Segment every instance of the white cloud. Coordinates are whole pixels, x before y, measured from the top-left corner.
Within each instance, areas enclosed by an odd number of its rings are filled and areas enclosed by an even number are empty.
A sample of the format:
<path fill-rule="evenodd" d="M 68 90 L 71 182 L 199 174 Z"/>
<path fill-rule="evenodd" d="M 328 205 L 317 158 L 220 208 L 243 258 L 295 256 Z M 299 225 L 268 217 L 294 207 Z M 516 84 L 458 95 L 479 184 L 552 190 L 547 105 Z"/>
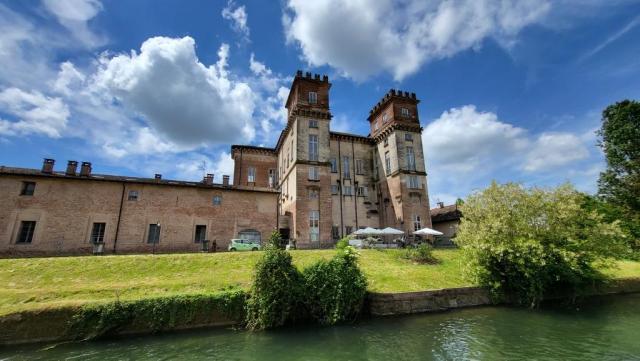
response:
<path fill-rule="evenodd" d="M 248 84 L 231 78 L 226 68 L 228 52 L 228 46 L 224 44 L 220 47 L 218 63 L 208 66 L 201 63 L 195 52 L 195 42 L 190 36 L 179 39 L 156 37 L 147 40 L 143 43 L 139 54 L 134 51 L 129 55 L 106 56 L 102 58 L 100 66 L 93 80 L 98 89 L 104 89 L 131 109 L 141 114 L 153 130 L 158 132 L 165 138 L 182 147 L 196 147 L 208 144 L 226 144 L 238 141 L 246 142 L 252 140 L 255 134 L 252 116 L 254 109 L 254 93 Z"/>
<path fill-rule="evenodd" d="M 416 0 L 399 1 L 383 0 L 373 2 L 364 0 L 345 1 L 337 0 L 288 0 L 283 17 L 283 23 L 288 42 L 299 44 L 304 59 L 314 66 L 329 65 L 337 69 L 344 75 L 360 80 L 383 71 L 391 73 L 397 81 L 416 72 L 426 62 L 451 56 L 459 52 L 480 47 L 485 39 L 492 38 L 507 47 L 514 43 L 520 31 L 527 26 L 539 22 L 548 12 L 551 6 L 549 0 L 472 0 L 427 2 Z"/>
<path fill-rule="evenodd" d="M 229 0 L 226 7 L 223 9 L 221 14 L 223 18 L 231 22 L 233 30 L 242 35 L 245 40 L 249 41 L 250 30 L 247 24 L 247 19 L 248 17 L 244 5 L 238 6 L 233 0 Z"/>
<path fill-rule="evenodd" d="M 59 23 L 67 29 L 71 35 L 85 46 L 90 48 L 100 46 L 104 44 L 107 40 L 102 36 L 94 33 L 89 27 L 88 22 L 94 18 L 103 8 L 102 3 L 98 0 L 43 0 L 43 4 L 48 11 L 55 16 Z"/>
<path fill-rule="evenodd" d="M 60 138 L 67 125 L 70 112 L 66 104 L 59 98 L 54 98 L 48 97 L 36 91 L 32 92 L 26 92 L 17 88 L 9 88 L 0 92 L 0 109 L 16 118 L 16 120 L 0 119 L 0 134 L 13 136 L 34 134 L 45 135 L 54 138 Z"/>
<path fill-rule="evenodd" d="M 566 132 L 544 132 L 538 135 L 532 135 L 527 130 L 503 121 L 495 113 L 478 111 L 472 104 L 458 108 L 452 108 L 427 125 L 423 131 L 422 138 L 429 177 L 429 185 L 431 200 L 441 199 L 447 201 L 457 197 L 463 197 L 478 187 L 483 188 L 493 179 L 505 181 L 531 181 L 544 183 L 570 181 L 577 183 L 582 190 L 592 190 L 595 177 L 589 167 L 598 162 L 599 155 L 593 145 L 594 141 L 592 129 L 582 134 L 577 134 Z M 589 159 L 588 164 L 583 161 Z"/>
<path fill-rule="evenodd" d="M 57 77 L 52 85 L 53 90 L 64 95 L 69 96 L 71 95 L 72 88 L 77 88 L 82 85 L 86 78 L 84 74 L 77 70 L 73 63 L 68 61 L 60 64 L 60 70 Z"/>
<path fill-rule="evenodd" d="M 589 156 L 589 152 L 584 143 L 578 136 L 568 133 L 544 133 L 539 136 L 530 152 L 528 154 L 524 166 L 524 170 L 531 172 L 543 171 L 557 169 L 565 165 L 581 160 L 585 159 Z"/>

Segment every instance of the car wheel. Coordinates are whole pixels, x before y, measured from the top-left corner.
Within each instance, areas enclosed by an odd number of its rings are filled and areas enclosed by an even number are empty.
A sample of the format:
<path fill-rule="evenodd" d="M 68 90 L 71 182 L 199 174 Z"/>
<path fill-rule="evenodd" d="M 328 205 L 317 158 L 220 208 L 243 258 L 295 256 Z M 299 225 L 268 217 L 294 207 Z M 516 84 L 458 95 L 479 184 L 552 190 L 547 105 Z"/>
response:
<path fill-rule="evenodd" d="M 258 249 L 259 248 L 256 247 L 252 248 L 252 251 L 258 251 Z"/>
<path fill-rule="evenodd" d="M 236 252 L 236 248 L 230 248 L 230 251 L 234 252 L 235 250 Z"/>

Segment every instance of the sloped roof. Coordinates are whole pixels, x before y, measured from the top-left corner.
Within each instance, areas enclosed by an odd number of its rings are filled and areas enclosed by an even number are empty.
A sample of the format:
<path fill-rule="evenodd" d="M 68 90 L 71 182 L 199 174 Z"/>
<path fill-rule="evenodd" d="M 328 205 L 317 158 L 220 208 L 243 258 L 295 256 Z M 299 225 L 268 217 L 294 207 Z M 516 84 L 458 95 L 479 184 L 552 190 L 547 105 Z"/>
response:
<path fill-rule="evenodd" d="M 443 221 L 459 220 L 462 216 L 461 212 L 456 204 L 452 204 L 454 205 L 449 205 L 441 207 L 437 207 L 430 210 L 430 212 L 432 223 L 445 222 Z"/>

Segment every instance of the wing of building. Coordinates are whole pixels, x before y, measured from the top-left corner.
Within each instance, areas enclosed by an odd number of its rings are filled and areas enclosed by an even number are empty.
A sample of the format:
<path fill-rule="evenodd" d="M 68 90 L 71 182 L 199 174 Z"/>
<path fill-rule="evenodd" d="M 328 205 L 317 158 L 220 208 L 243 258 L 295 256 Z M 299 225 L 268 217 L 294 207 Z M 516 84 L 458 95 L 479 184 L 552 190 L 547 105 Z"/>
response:
<path fill-rule="evenodd" d="M 340 238 L 364 227 L 393 227 L 407 232 L 431 226 L 426 174 L 418 109 L 419 101 L 414 93 L 391 90 L 371 109 L 368 116 L 369 134 L 365 136 L 331 131 L 330 92 L 331 84 L 327 76 L 297 71 L 286 104 L 288 121 L 273 149 L 246 145 L 232 145 L 231 152 L 235 163 L 233 183 L 227 178 L 216 184 L 213 175 L 208 175 L 200 182 L 165 180 L 159 175 L 153 178 L 142 178 L 92 174 L 90 163 L 84 161 L 78 174 L 76 161 L 69 161 L 65 171 L 55 171 L 53 159 L 45 159 L 41 170 L 0 166 L 0 254 L 54 254 L 90 252 L 100 243 L 106 252 L 171 252 L 200 250 L 205 240 L 222 250 L 232 238 L 266 239 L 277 228 L 285 238 L 295 239 L 300 249 L 331 246 Z"/>

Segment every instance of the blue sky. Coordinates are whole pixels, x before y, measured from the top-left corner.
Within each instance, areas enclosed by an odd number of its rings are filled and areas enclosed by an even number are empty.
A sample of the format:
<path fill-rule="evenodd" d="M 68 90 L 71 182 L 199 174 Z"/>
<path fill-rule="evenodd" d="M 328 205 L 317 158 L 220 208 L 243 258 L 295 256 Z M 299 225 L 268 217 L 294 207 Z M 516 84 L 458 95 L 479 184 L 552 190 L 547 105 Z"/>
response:
<path fill-rule="evenodd" d="M 333 85 L 331 92 L 332 128 L 366 135 L 368 111 L 390 87 L 415 92 L 419 98 L 432 204 L 437 201 L 450 202 L 488 184 L 492 179 L 544 186 L 570 181 L 583 191 L 593 192 L 604 162 L 595 137 L 603 107 L 621 99 L 640 97 L 640 1 L 559 0 L 361 1 L 306 0 L 260 1 L 167 1 L 33 0 L 0 1 L 0 165 L 39 167 L 42 157 L 56 158 L 59 170 L 70 160 L 91 161 L 96 172 L 146 176 L 161 173 L 167 178 L 198 180 L 204 172 L 214 172 L 218 178 L 233 171 L 228 145 L 238 143 L 273 146 L 284 123 L 283 105 L 293 73 L 298 69 L 329 75 Z"/>

